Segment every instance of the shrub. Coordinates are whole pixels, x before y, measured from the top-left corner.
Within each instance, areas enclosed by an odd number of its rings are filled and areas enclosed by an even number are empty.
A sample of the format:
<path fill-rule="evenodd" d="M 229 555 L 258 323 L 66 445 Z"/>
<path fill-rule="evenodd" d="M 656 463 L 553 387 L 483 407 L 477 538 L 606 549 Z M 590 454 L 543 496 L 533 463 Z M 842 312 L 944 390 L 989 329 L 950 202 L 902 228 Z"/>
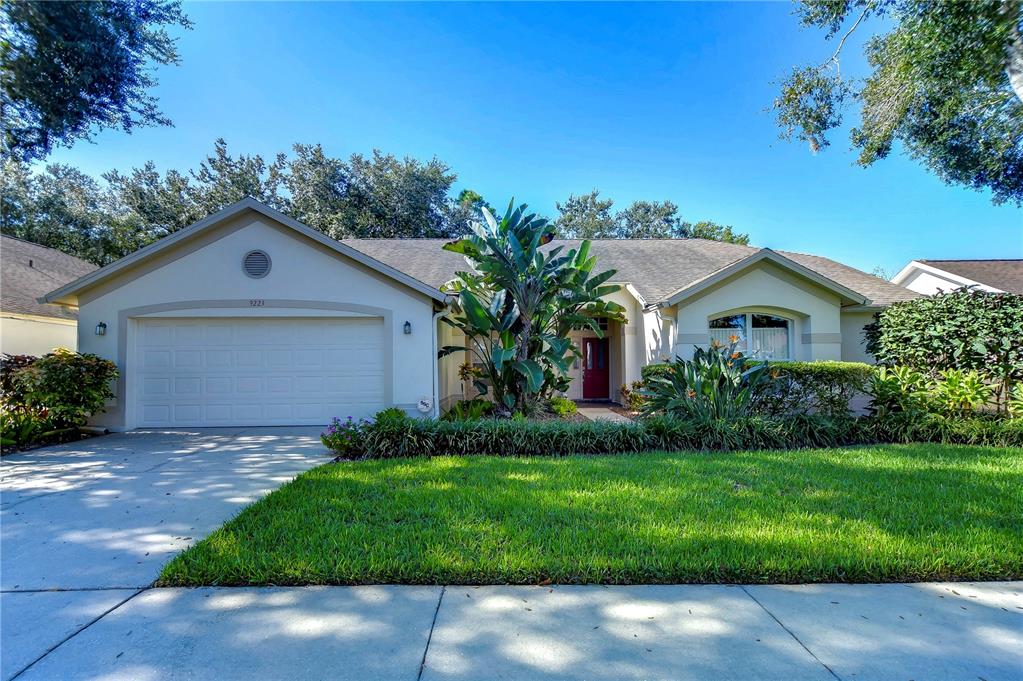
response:
<path fill-rule="evenodd" d="M 54 429 L 46 412 L 26 409 L 14 410 L 0 405 L 0 445 L 7 447 L 15 447 L 20 448 L 40 442 L 56 435 L 61 431 Z"/>
<path fill-rule="evenodd" d="M 772 419 L 756 416 L 730 420 L 653 417 L 632 423 L 616 423 L 607 421 L 575 422 L 557 420 L 529 421 L 486 419 L 475 421 L 447 421 L 427 419 L 411 419 L 401 422 L 375 423 L 365 429 L 363 440 L 365 457 L 372 458 L 445 455 L 536 455 L 600 454 L 647 451 L 718 450 L 835 446 L 860 442 L 862 429 L 856 419 L 829 419 L 819 416 L 800 415 L 795 417 Z"/>
<path fill-rule="evenodd" d="M 866 363 L 830 361 L 786 361 L 773 363 L 769 366 L 773 380 L 762 383 L 761 388 L 754 397 L 756 412 L 772 416 L 784 414 L 813 413 L 837 418 L 847 416 L 850 412 L 850 400 L 866 390 L 875 369 Z"/>
<path fill-rule="evenodd" d="M 374 415 L 373 420 L 378 422 L 383 420 L 387 420 L 391 419 L 396 420 L 403 420 L 408 418 L 407 412 L 397 407 L 389 407 L 379 411 Z"/>
<path fill-rule="evenodd" d="M 872 414 L 883 417 L 893 414 L 904 414 L 917 415 L 929 413 L 951 416 L 968 416 L 988 403 L 994 390 L 985 383 L 976 371 L 943 370 L 936 379 L 929 379 L 925 374 L 908 367 L 881 367 L 877 368 L 869 384 L 868 390 L 872 398 L 870 409 Z"/>
<path fill-rule="evenodd" d="M 443 416 L 443 420 L 450 421 L 472 421 L 481 419 L 492 414 L 494 410 L 494 403 L 481 398 L 477 398 L 470 400 L 463 400 L 455 403 Z"/>
<path fill-rule="evenodd" d="M 937 411 L 952 415 L 969 413 L 981 408 L 989 402 L 994 390 L 983 380 L 977 371 L 964 371 L 956 369 L 948 369 L 940 373 L 940 378 L 930 382 L 928 398 L 931 404 Z"/>
<path fill-rule="evenodd" d="M 25 405 L 27 401 L 27 390 L 29 386 L 21 377 L 21 370 L 32 365 L 38 358 L 31 355 L 11 355 L 5 353 L 0 360 L 0 400 L 9 405 Z"/>
<path fill-rule="evenodd" d="M 562 417 L 577 413 L 577 406 L 575 402 L 564 397 L 556 396 L 549 399 L 548 404 L 552 412 Z"/>
<path fill-rule="evenodd" d="M 864 438 L 873 442 L 896 443 L 926 442 L 947 444 L 978 445 L 994 447 L 1023 447 L 1023 420 L 978 416 L 945 416 L 940 413 L 892 413 L 882 417 L 861 419 Z"/>
<path fill-rule="evenodd" d="M 621 396 L 622 404 L 631 411 L 640 411 L 648 399 L 641 392 L 645 387 L 644 381 L 633 381 L 630 386 L 624 384 L 620 386 L 619 391 Z"/>
<path fill-rule="evenodd" d="M 643 408 L 644 415 L 661 414 L 692 418 L 733 418 L 747 414 L 760 384 L 767 378 L 768 367 L 766 363 L 752 362 L 737 350 L 738 339 L 734 337 L 731 343 L 725 346 L 715 342 L 707 348 L 696 348 L 692 360 L 675 359 L 663 374 L 648 376 L 645 381 L 646 387 L 641 393 L 648 399 Z"/>
<path fill-rule="evenodd" d="M 986 380 L 998 386 L 997 397 L 1002 404 L 1006 401 L 1013 385 L 1023 380 L 1023 295 L 990 293 L 981 291 L 960 289 L 952 292 L 892 305 L 879 313 L 875 322 L 866 328 L 867 348 L 883 364 L 907 366 L 935 378 L 943 370 L 953 369 L 978 372 Z"/>
<path fill-rule="evenodd" d="M 321 440 L 325 446 L 338 456 L 344 458 L 355 458 L 363 455 L 366 450 L 365 441 L 366 433 L 371 422 L 365 419 L 356 420 L 349 416 L 343 421 L 336 416 L 321 435 Z M 411 419 L 386 418 L 380 423 L 384 425 L 398 425 Z"/>
<path fill-rule="evenodd" d="M 114 396 L 110 386 L 119 374 L 115 363 L 93 354 L 80 354 L 64 349 L 59 349 L 35 360 L 26 356 L 6 356 L 4 360 L 2 389 L 5 408 L 10 411 L 33 412 L 44 416 L 55 429 L 66 429 L 84 425 L 92 415 L 103 411 L 107 400 Z"/>
<path fill-rule="evenodd" d="M 659 363 L 653 363 L 645 365 L 641 368 L 641 375 L 644 382 L 653 377 L 661 377 L 666 378 L 670 376 L 672 363 L 670 362 L 663 362 Z"/>
<path fill-rule="evenodd" d="M 750 416 L 734 419 L 680 419 L 668 417 L 650 417 L 634 423 L 618 423 L 606 421 L 576 422 L 558 420 L 520 421 L 509 419 L 484 419 L 473 421 L 448 421 L 429 419 L 410 419 L 379 422 L 356 428 L 352 439 L 357 443 L 344 449 L 334 448 L 324 433 L 324 444 L 345 457 L 387 458 L 443 455 L 540 456 L 561 456 L 573 454 L 608 454 L 653 451 L 724 451 L 828 447 L 880 443 L 926 442 L 1011 447 L 1023 446 L 1023 421 L 977 417 L 951 418 L 930 414 L 894 414 L 881 418 L 832 418 L 811 413 L 775 418 Z"/>
<path fill-rule="evenodd" d="M 1023 384 L 1018 384 L 1014 386 L 1009 399 L 1007 407 L 1010 414 L 1013 418 L 1023 418 Z"/>

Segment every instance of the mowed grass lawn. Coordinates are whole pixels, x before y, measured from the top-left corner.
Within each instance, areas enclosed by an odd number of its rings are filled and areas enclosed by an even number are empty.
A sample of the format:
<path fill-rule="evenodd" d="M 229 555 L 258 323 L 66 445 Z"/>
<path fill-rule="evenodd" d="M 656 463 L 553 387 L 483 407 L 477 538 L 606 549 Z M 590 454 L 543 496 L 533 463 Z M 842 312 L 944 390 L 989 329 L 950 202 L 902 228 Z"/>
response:
<path fill-rule="evenodd" d="M 1017 579 L 1023 577 L 1023 450 L 929 445 L 907 445 L 818 450 L 664 454 L 550 458 L 426 458 L 329 464 L 310 471 L 250 507 L 213 534 L 168 563 L 159 582 L 164 585 L 419 583 L 608 583 L 886 581 L 965 579 Z"/>

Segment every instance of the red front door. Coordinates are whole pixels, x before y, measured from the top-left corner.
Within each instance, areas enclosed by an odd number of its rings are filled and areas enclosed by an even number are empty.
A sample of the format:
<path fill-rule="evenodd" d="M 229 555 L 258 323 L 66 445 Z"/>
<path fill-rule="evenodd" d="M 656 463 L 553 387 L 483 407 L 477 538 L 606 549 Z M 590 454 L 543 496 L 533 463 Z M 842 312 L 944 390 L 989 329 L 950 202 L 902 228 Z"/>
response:
<path fill-rule="evenodd" d="M 610 394 L 609 387 L 609 346 L 607 338 L 583 338 L 583 399 L 608 399 Z"/>

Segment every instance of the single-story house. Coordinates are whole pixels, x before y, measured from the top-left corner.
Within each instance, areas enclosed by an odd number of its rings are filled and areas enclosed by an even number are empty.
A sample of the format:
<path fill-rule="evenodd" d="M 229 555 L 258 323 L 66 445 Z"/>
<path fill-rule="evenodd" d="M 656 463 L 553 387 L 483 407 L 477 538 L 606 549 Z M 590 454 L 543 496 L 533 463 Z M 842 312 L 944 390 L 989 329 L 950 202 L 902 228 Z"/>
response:
<path fill-rule="evenodd" d="M 114 360 L 122 370 L 114 401 L 98 422 L 112 428 L 325 424 L 333 417 L 365 417 L 391 404 L 412 413 L 436 414 L 451 402 L 475 393 L 461 384 L 457 368 L 466 359 L 456 354 L 437 360 L 437 347 L 465 342 L 440 318 L 449 312 L 449 300 L 440 287 L 467 265 L 461 256 L 441 250 L 442 240 L 332 239 L 252 199 L 245 199 L 191 226 L 45 295 L 43 301 L 79 307 L 79 348 Z M 576 335 L 586 359 L 575 364 L 570 398 L 614 399 L 619 385 L 639 379 L 641 367 L 736 334 L 748 352 L 773 359 L 867 360 L 861 333 L 876 310 L 919 294 L 826 258 L 703 240 L 606 240 L 593 243 L 599 269 L 615 268 L 621 289 L 612 299 L 626 307 L 628 323 L 609 322 L 604 339 L 582 331 Z"/>
<path fill-rule="evenodd" d="M 75 349 L 77 344 L 77 313 L 74 307 L 39 302 L 39 298 L 55 288 L 75 280 L 97 269 L 95 265 L 57 250 L 6 235 L 0 235 L 0 352 L 10 354 L 42 355 L 60 347 Z"/>
<path fill-rule="evenodd" d="M 947 292 L 966 287 L 973 287 L 979 290 L 996 293 L 1008 293 L 1023 294 L 1023 259 L 947 260 L 922 259 L 911 261 L 891 279 L 893 283 L 924 295 L 934 295 L 942 291 Z"/>

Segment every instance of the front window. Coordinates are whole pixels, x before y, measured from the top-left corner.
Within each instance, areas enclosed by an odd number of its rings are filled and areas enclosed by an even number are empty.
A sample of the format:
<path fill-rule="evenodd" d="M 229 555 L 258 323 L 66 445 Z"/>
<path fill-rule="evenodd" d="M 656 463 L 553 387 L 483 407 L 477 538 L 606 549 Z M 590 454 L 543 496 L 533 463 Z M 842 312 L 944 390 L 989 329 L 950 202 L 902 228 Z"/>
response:
<path fill-rule="evenodd" d="M 791 320 L 772 315 L 755 313 L 743 313 L 711 319 L 709 323 L 710 340 L 726 345 L 730 343 L 733 336 L 738 338 L 737 349 L 753 358 L 781 360 L 790 358 Z"/>

